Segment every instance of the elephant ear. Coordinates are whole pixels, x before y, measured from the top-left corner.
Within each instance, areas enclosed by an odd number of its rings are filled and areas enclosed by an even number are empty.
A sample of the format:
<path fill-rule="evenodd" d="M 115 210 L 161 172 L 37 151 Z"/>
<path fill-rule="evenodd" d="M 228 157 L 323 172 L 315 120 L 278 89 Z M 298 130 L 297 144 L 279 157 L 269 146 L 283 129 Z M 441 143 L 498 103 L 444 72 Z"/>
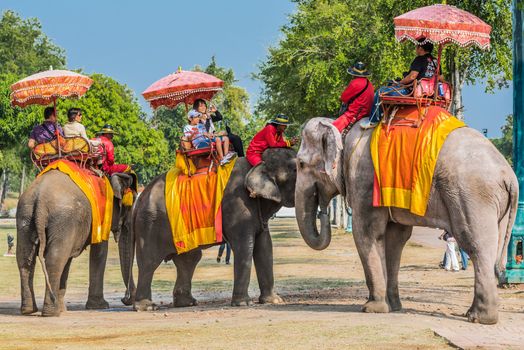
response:
<path fill-rule="evenodd" d="M 260 197 L 280 203 L 281 201 L 281 194 L 279 189 L 276 183 L 274 178 L 268 173 L 267 168 L 265 163 L 261 163 L 261 164 L 251 169 L 246 176 L 245 182 L 245 186 L 249 193 L 251 198 Z"/>
<path fill-rule="evenodd" d="M 332 123 L 331 121 L 325 120 L 319 120 L 319 134 L 322 135 L 322 158 L 324 161 L 324 170 L 330 179 L 335 185 L 340 193 L 344 194 L 344 188 L 342 174 L 342 165 L 341 159 L 343 148 L 342 136 L 336 127 Z"/>
<path fill-rule="evenodd" d="M 121 200 L 123 198 L 125 190 L 130 187 L 133 183 L 133 177 L 130 175 L 122 173 L 117 173 L 112 175 L 110 181 L 113 189 L 114 195 L 117 198 Z"/>

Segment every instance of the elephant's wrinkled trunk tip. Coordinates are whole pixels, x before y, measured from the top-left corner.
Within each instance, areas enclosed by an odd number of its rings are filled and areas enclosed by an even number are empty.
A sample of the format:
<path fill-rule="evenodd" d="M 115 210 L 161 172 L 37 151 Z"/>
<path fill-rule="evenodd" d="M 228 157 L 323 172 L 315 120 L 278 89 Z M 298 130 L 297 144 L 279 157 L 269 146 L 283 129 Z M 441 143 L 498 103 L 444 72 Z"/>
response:
<path fill-rule="evenodd" d="M 300 232 L 307 245 L 313 249 L 318 250 L 322 250 L 328 247 L 331 241 L 331 227 L 329 217 L 327 213 L 327 208 L 321 206 L 321 210 L 317 217 L 320 219 L 320 234 L 318 231 L 316 224 L 318 205 L 318 194 L 313 191 L 297 191 L 295 200 L 296 208 L 296 217 Z"/>

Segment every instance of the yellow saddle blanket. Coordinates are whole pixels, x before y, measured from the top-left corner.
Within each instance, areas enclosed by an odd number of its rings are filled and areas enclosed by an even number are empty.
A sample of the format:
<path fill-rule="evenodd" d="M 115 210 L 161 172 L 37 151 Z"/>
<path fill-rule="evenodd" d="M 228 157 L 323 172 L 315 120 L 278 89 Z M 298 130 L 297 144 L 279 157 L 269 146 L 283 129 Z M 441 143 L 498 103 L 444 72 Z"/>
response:
<path fill-rule="evenodd" d="M 107 177 L 102 178 L 95 175 L 90 171 L 77 165 L 73 162 L 61 159 L 49 164 L 38 176 L 41 176 L 51 170 L 55 169 L 68 175 L 71 179 L 82 191 L 86 196 L 91 206 L 92 220 L 92 232 L 91 244 L 100 243 L 109 239 L 112 218 L 113 206 L 113 198 L 114 194 L 110 183 Z"/>
<path fill-rule="evenodd" d="M 419 111 L 417 107 L 407 107 L 400 109 L 390 125 L 380 123 L 373 132 L 371 142 L 371 152 L 375 173 L 373 193 L 373 206 L 389 206 L 407 209 L 412 213 L 423 217 L 427 209 L 434 171 L 440 150 L 450 132 L 466 125 L 440 107 L 430 106 Z M 412 127 L 417 121 L 420 114 L 426 116 L 419 127 Z"/>
<path fill-rule="evenodd" d="M 203 245 L 207 245 L 222 242 L 222 214 L 221 205 L 224 191 L 234 166 L 235 160 L 223 166 L 219 166 L 216 172 L 205 169 L 188 177 L 187 166 L 183 159 L 183 155 L 178 154 L 175 165 L 166 175 L 165 193 L 167 213 L 172 232 L 173 242 L 178 253 L 184 253 Z M 190 167 L 194 170 L 194 164 L 189 160 Z"/>

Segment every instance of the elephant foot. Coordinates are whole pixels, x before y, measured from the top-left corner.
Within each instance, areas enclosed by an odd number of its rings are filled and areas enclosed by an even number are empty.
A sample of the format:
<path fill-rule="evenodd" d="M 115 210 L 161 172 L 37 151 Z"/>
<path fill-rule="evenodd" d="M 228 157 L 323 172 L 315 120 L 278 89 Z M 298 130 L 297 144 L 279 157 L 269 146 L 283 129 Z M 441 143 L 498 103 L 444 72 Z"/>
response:
<path fill-rule="evenodd" d="M 244 296 L 246 297 L 233 297 L 231 302 L 231 306 L 250 306 L 252 305 L 252 301 L 250 297 L 248 296 Z"/>
<path fill-rule="evenodd" d="M 133 309 L 138 312 L 151 311 L 155 311 L 159 309 L 157 305 L 155 304 L 150 300 L 144 299 L 145 300 L 135 301 L 135 302 L 133 306 Z"/>
<path fill-rule="evenodd" d="M 496 309 L 490 310 L 486 309 L 482 309 L 478 307 L 472 306 L 466 314 L 469 322 L 490 325 L 496 324 L 498 321 L 498 312 Z"/>
<path fill-rule="evenodd" d="M 47 305 L 44 305 L 42 312 L 42 316 L 45 317 L 56 317 L 60 316 L 61 312 L 59 307 Z"/>
<path fill-rule="evenodd" d="M 197 306 L 198 304 L 197 300 L 190 294 L 189 295 L 185 294 L 186 295 L 175 295 L 173 299 L 173 302 L 172 306 L 175 307 L 186 307 Z"/>
<path fill-rule="evenodd" d="M 390 309 L 391 312 L 394 312 L 402 310 L 402 305 L 399 298 L 397 297 L 393 298 L 388 298 L 388 302 Z"/>
<path fill-rule="evenodd" d="M 30 315 L 38 311 L 38 308 L 35 306 L 37 305 L 23 305 L 21 308 L 21 314 L 24 315 Z"/>
<path fill-rule="evenodd" d="M 86 309 L 95 309 L 93 310 L 100 309 L 108 309 L 109 307 L 109 303 L 102 297 L 98 297 L 94 298 L 88 298 L 88 300 L 85 305 Z"/>
<path fill-rule="evenodd" d="M 362 312 L 369 313 L 388 313 L 389 311 L 389 307 L 387 303 L 383 301 L 368 301 L 362 308 Z"/>
<path fill-rule="evenodd" d="M 121 301 L 124 305 L 129 306 L 133 305 L 134 301 L 134 297 L 128 296 L 124 296 L 126 297 L 121 298 Z"/>
<path fill-rule="evenodd" d="M 278 295 L 275 293 L 270 295 L 264 296 L 261 295 L 259 298 L 259 303 L 262 304 L 280 304 L 284 303 L 283 299 Z"/>

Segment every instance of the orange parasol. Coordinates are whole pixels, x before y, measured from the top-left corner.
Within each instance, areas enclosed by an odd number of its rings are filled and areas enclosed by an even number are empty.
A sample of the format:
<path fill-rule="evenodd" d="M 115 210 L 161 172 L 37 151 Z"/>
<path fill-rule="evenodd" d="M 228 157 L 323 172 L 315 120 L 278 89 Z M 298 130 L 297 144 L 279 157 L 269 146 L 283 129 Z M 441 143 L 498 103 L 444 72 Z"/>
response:
<path fill-rule="evenodd" d="M 91 78 L 77 73 L 65 70 L 47 70 L 49 71 L 40 72 L 25 78 L 11 85 L 11 104 L 14 106 L 24 107 L 35 104 L 42 105 L 48 105 L 55 102 L 57 98 L 77 98 L 85 94 L 94 81 Z"/>

